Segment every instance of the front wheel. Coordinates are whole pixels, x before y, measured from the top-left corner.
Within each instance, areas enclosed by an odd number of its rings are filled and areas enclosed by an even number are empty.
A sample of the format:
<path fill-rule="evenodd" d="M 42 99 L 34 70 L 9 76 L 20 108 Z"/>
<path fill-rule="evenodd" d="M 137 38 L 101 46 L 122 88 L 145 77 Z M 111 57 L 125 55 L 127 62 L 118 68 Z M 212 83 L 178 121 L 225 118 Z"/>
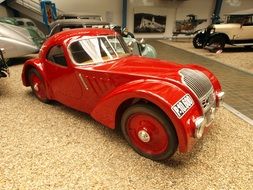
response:
<path fill-rule="evenodd" d="M 205 35 L 201 33 L 197 34 L 193 39 L 193 46 L 197 49 L 203 48 L 204 42 L 204 37 Z"/>
<path fill-rule="evenodd" d="M 178 143 L 177 135 L 173 126 L 166 116 L 161 110 L 154 106 L 143 104 L 138 104 L 130 107 L 125 111 L 122 117 L 121 122 L 121 129 L 124 136 L 127 141 L 136 152 L 143 156 L 153 160 L 163 160 L 167 159 L 173 155 L 177 149 Z"/>
<path fill-rule="evenodd" d="M 29 70 L 28 74 L 30 85 L 32 89 L 32 90 L 35 95 L 41 102 L 48 103 L 49 101 L 49 99 L 47 97 L 45 85 L 44 81 L 42 77 L 36 69 L 33 69 Z"/>
<path fill-rule="evenodd" d="M 208 44 L 211 49 L 209 49 L 213 52 L 218 52 L 223 50 L 225 46 L 225 40 L 224 38 L 219 36 L 214 36 L 216 37 L 211 38 L 209 42 L 209 44 Z"/>

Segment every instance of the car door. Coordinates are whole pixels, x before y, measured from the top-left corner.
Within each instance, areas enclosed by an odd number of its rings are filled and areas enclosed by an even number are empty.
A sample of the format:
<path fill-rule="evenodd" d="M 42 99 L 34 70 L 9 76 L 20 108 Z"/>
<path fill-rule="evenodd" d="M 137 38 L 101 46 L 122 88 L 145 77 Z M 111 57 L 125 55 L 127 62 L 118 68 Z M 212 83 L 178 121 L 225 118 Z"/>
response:
<path fill-rule="evenodd" d="M 93 109 L 99 101 L 101 97 L 103 97 L 106 93 L 114 88 L 113 82 L 108 73 L 101 69 L 106 61 L 115 58 L 116 54 L 106 39 L 103 37 L 101 38 L 93 37 L 91 38 L 78 40 L 73 42 L 69 45 L 69 58 L 75 66 L 75 72 L 78 79 L 82 86 L 83 92 L 83 96 L 82 98 L 85 103 L 85 108 L 84 106 L 83 111 L 88 112 L 92 111 Z M 110 67 L 110 64 L 107 63 L 105 67 Z M 103 48 L 100 47 L 101 44 L 103 44 Z"/>
<path fill-rule="evenodd" d="M 71 64 L 67 61 L 66 56 L 65 56 L 67 52 L 65 52 L 63 46 L 61 45 L 53 45 L 49 50 L 46 55 L 44 67 L 46 75 L 46 77 L 49 83 L 53 93 L 54 99 L 64 104 L 74 108 L 79 109 L 80 107 L 80 103 L 82 100 L 83 93 L 82 88 L 80 82 L 75 74 L 75 71 Z"/>

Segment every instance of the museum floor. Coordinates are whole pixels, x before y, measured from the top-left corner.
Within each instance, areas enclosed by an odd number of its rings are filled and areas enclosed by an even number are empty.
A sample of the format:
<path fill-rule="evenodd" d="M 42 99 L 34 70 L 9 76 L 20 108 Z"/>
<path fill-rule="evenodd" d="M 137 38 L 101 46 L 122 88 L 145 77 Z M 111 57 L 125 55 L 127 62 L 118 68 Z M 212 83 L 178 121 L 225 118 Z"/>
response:
<path fill-rule="evenodd" d="M 10 67 L 11 78 L 0 79 L 0 112 L 1 116 L 0 133 L 0 189 L 195 189 L 253 189 L 253 143 L 252 139 L 253 127 L 223 107 L 218 110 L 215 121 L 207 134 L 198 143 L 190 153 L 184 154 L 176 153 L 170 160 L 159 163 L 141 157 L 131 149 L 120 134 L 101 125 L 85 114 L 66 107 L 58 103 L 46 104 L 39 102 L 31 92 L 30 88 L 23 87 L 21 81 L 22 64 L 17 64 Z M 226 67 L 218 63 L 194 54 L 174 48 L 157 41 L 150 41 L 158 50 L 158 56 L 163 59 L 168 59 L 183 63 L 199 63 L 211 69 L 220 79 L 227 94 L 226 102 L 241 99 L 246 106 L 252 100 L 252 93 L 244 97 L 243 87 L 252 89 L 252 75 Z M 252 114 L 247 116 L 252 118 Z"/>

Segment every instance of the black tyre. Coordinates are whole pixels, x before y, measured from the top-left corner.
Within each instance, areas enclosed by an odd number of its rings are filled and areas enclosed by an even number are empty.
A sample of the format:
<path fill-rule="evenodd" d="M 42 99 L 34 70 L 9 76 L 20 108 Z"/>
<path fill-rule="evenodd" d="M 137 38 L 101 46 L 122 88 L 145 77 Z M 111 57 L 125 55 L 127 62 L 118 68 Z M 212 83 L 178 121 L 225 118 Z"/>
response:
<path fill-rule="evenodd" d="M 28 77 L 31 88 L 36 97 L 42 102 L 47 103 L 49 102 L 49 99 L 47 97 L 46 89 L 44 81 L 42 77 L 36 69 L 30 69 L 28 73 Z"/>
<path fill-rule="evenodd" d="M 213 48 L 214 52 L 216 52 L 220 50 L 223 50 L 225 46 L 225 39 L 223 37 L 219 36 L 215 36 L 209 40 L 209 47 Z"/>
<path fill-rule="evenodd" d="M 13 60 L 15 59 L 11 58 L 7 58 L 6 60 L 5 58 L 5 63 L 9 66 L 13 65 Z"/>
<path fill-rule="evenodd" d="M 193 46 L 198 49 L 203 48 L 204 43 L 204 39 L 205 35 L 201 33 L 197 34 L 193 39 Z"/>
<path fill-rule="evenodd" d="M 124 113 L 121 120 L 121 129 L 124 136 L 127 141 L 134 150 L 141 155 L 147 158 L 154 160 L 164 160 L 170 158 L 174 154 L 177 149 L 178 145 L 178 140 L 176 132 L 172 124 L 167 117 L 161 110 L 154 106 L 142 104 L 137 104 L 128 108 Z"/>

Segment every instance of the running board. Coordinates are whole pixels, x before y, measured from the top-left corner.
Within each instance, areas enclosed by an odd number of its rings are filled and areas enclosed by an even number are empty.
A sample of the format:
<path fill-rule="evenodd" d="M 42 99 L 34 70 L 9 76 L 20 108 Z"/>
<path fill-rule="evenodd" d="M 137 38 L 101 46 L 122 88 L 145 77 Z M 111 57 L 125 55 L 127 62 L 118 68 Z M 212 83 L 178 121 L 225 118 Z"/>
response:
<path fill-rule="evenodd" d="M 241 44 L 231 44 L 234 46 L 253 46 L 253 43 L 243 43 Z"/>

